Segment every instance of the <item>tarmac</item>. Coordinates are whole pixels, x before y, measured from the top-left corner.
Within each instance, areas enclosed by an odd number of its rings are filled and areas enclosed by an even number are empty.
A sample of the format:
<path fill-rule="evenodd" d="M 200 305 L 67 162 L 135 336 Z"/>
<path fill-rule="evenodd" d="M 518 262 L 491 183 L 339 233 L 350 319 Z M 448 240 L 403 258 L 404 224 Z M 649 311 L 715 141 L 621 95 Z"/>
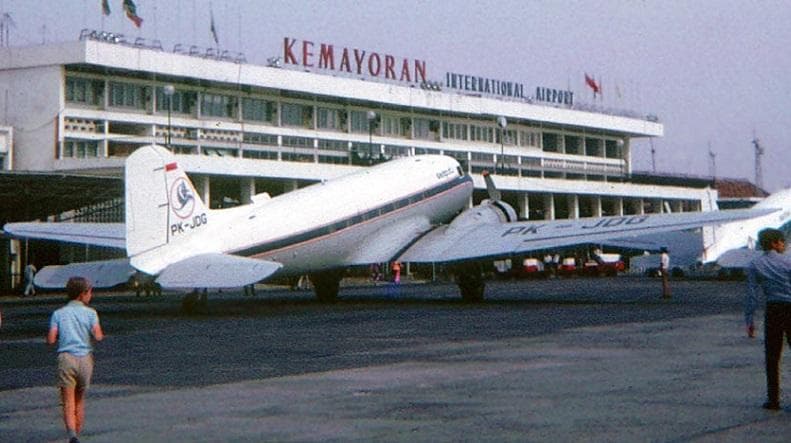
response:
<path fill-rule="evenodd" d="M 431 361 L 419 360 L 207 386 L 166 389 L 134 386 L 92 385 L 87 405 L 87 423 L 82 442 L 337 441 L 446 441 L 661 442 L 694 441 L 699 442 L 788 441 L 791 430 L 791 407 L 775 413 L 761 409 L 765 394 L 762 338 L 747 339 L 740 316 L 729 314 L 646 323 L 633 323 L 573 329 L 538 337 L 441 343 L 444 348 L 453 350 L 447 357 Z M 0 391 L 0 440 L 65 441 L 54 389 L 50 386 Z"/>

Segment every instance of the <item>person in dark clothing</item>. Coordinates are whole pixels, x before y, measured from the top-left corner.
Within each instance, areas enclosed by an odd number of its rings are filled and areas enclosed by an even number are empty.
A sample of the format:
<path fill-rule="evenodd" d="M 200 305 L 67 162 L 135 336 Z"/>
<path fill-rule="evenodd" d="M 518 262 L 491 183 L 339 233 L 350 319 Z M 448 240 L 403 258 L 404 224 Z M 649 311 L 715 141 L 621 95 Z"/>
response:
<path fill-rule="evenodd" d="M 753 315 L 758 303 L 758 288 L 762 289 L 766 302 L 764 330 L 765 338 L 765 364 L 767 387 L 767 400 L 763 407 L 770 410 L 780 410 L 780 373 L 779 368 L 782 351 L 784 334 L 791 346 L 791 257 L 785 255 L 785 239 L 782 231 L 775 229 L 765 229 L 759 232 L 759 242 L 764 253 L 754 259 L 748 267 L 748 283 L 745 307 L 745 320 L 748 337 L 755 337 L 755 328 Z"/>

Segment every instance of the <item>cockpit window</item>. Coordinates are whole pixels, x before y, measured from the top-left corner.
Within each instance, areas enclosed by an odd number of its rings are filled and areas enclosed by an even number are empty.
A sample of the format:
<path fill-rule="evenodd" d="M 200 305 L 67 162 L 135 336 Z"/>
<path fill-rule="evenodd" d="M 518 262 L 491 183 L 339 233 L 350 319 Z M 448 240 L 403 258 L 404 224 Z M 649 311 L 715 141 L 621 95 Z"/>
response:
<path fill-rule="evenodd" d="M 464 175 L 462 170 L 460 166 L 457 166 L 457 172 L 459 176 L 463 176 Z"/>

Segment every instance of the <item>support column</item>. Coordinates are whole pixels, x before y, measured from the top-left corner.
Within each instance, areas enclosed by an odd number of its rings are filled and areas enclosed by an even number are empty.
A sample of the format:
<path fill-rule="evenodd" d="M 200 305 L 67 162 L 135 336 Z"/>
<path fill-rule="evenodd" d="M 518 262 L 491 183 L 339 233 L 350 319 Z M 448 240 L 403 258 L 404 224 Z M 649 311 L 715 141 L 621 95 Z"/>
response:
<path fill-rule="evenodd" d="M 591 197 L 592 207 L 592 216 L 595 217 L 601 217 L 602 215 L 602 201 L 601 196 L 593 196 Z"/>
<path fill-rule="evenodd" d="M 207 176 L 199 176 L 192 178 L 195 187 L 201 199 L 207 207 L 210 207 L 210 178 Z"/>
<path fill-rule="evenodd" d="M 569 218 L 572 219 L 576 219 L 580 218 L 579 205 L 579 196 L 576 194 L 570 194 L 567 201 L 568 206 Z"/>
<path fill-rule="evenodd" d="M 521 218 L 526 220 L 529 219 L 529 197 L 528 193 L 519 193 L 518 196 L 518 216 Z"/>
<path fill-rule="evenodd" d="M 638 198 L 637 201 L 637 207 L 636 214 L 639 215 L 645 215 L 644 200 L 643 198 Z"/>
<path fill-rule="evenodd" d="M 544 220 L 554 220 L 555 218 L 554 202 L 554 198 L 553 194 L 549 193 L 544 195 L 544 209 L 545 207 L 544 216 Z"/>
<path fill-rule="evenodd" d="M 240 181 L 240 204 L 247 204 L 252 203 L 252 198 L 255 194 L 255 178 L 242 178 Z"/>
<path fill-rule="evenodd" d="M 615 205 L 616 215 L 621 216 L 623 216 L 625 211 L 624 212 L 623 198 L 621 197 L 617 197 L 615 203 Z"/>
<path fill-rule="evenodd" d="M 652 199 L 652 205 L 654 208 L 654 212 L 659 213 L 664 213 L 671 212 L 670 208 L 669 207 L 669 203 L 666 208 L 665 205 L 665 201 L 660 198 L 661 199 Z"/>

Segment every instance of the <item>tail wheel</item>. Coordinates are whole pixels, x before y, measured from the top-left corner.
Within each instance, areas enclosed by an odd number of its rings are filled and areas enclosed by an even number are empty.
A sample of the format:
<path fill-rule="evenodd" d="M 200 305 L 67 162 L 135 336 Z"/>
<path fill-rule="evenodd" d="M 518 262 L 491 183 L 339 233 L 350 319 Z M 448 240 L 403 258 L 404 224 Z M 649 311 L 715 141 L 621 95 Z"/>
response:
<path fill-rule="evenodd" d="M 344 270 L 333 270 L 310 274 L 309 276 L 310 280 L 314 287 L 315 293 L 318 300 L 323 303 L 331 303 L 337 301 L 337 297 L 339 292 L 339 286 L 344 274 Z"/>

